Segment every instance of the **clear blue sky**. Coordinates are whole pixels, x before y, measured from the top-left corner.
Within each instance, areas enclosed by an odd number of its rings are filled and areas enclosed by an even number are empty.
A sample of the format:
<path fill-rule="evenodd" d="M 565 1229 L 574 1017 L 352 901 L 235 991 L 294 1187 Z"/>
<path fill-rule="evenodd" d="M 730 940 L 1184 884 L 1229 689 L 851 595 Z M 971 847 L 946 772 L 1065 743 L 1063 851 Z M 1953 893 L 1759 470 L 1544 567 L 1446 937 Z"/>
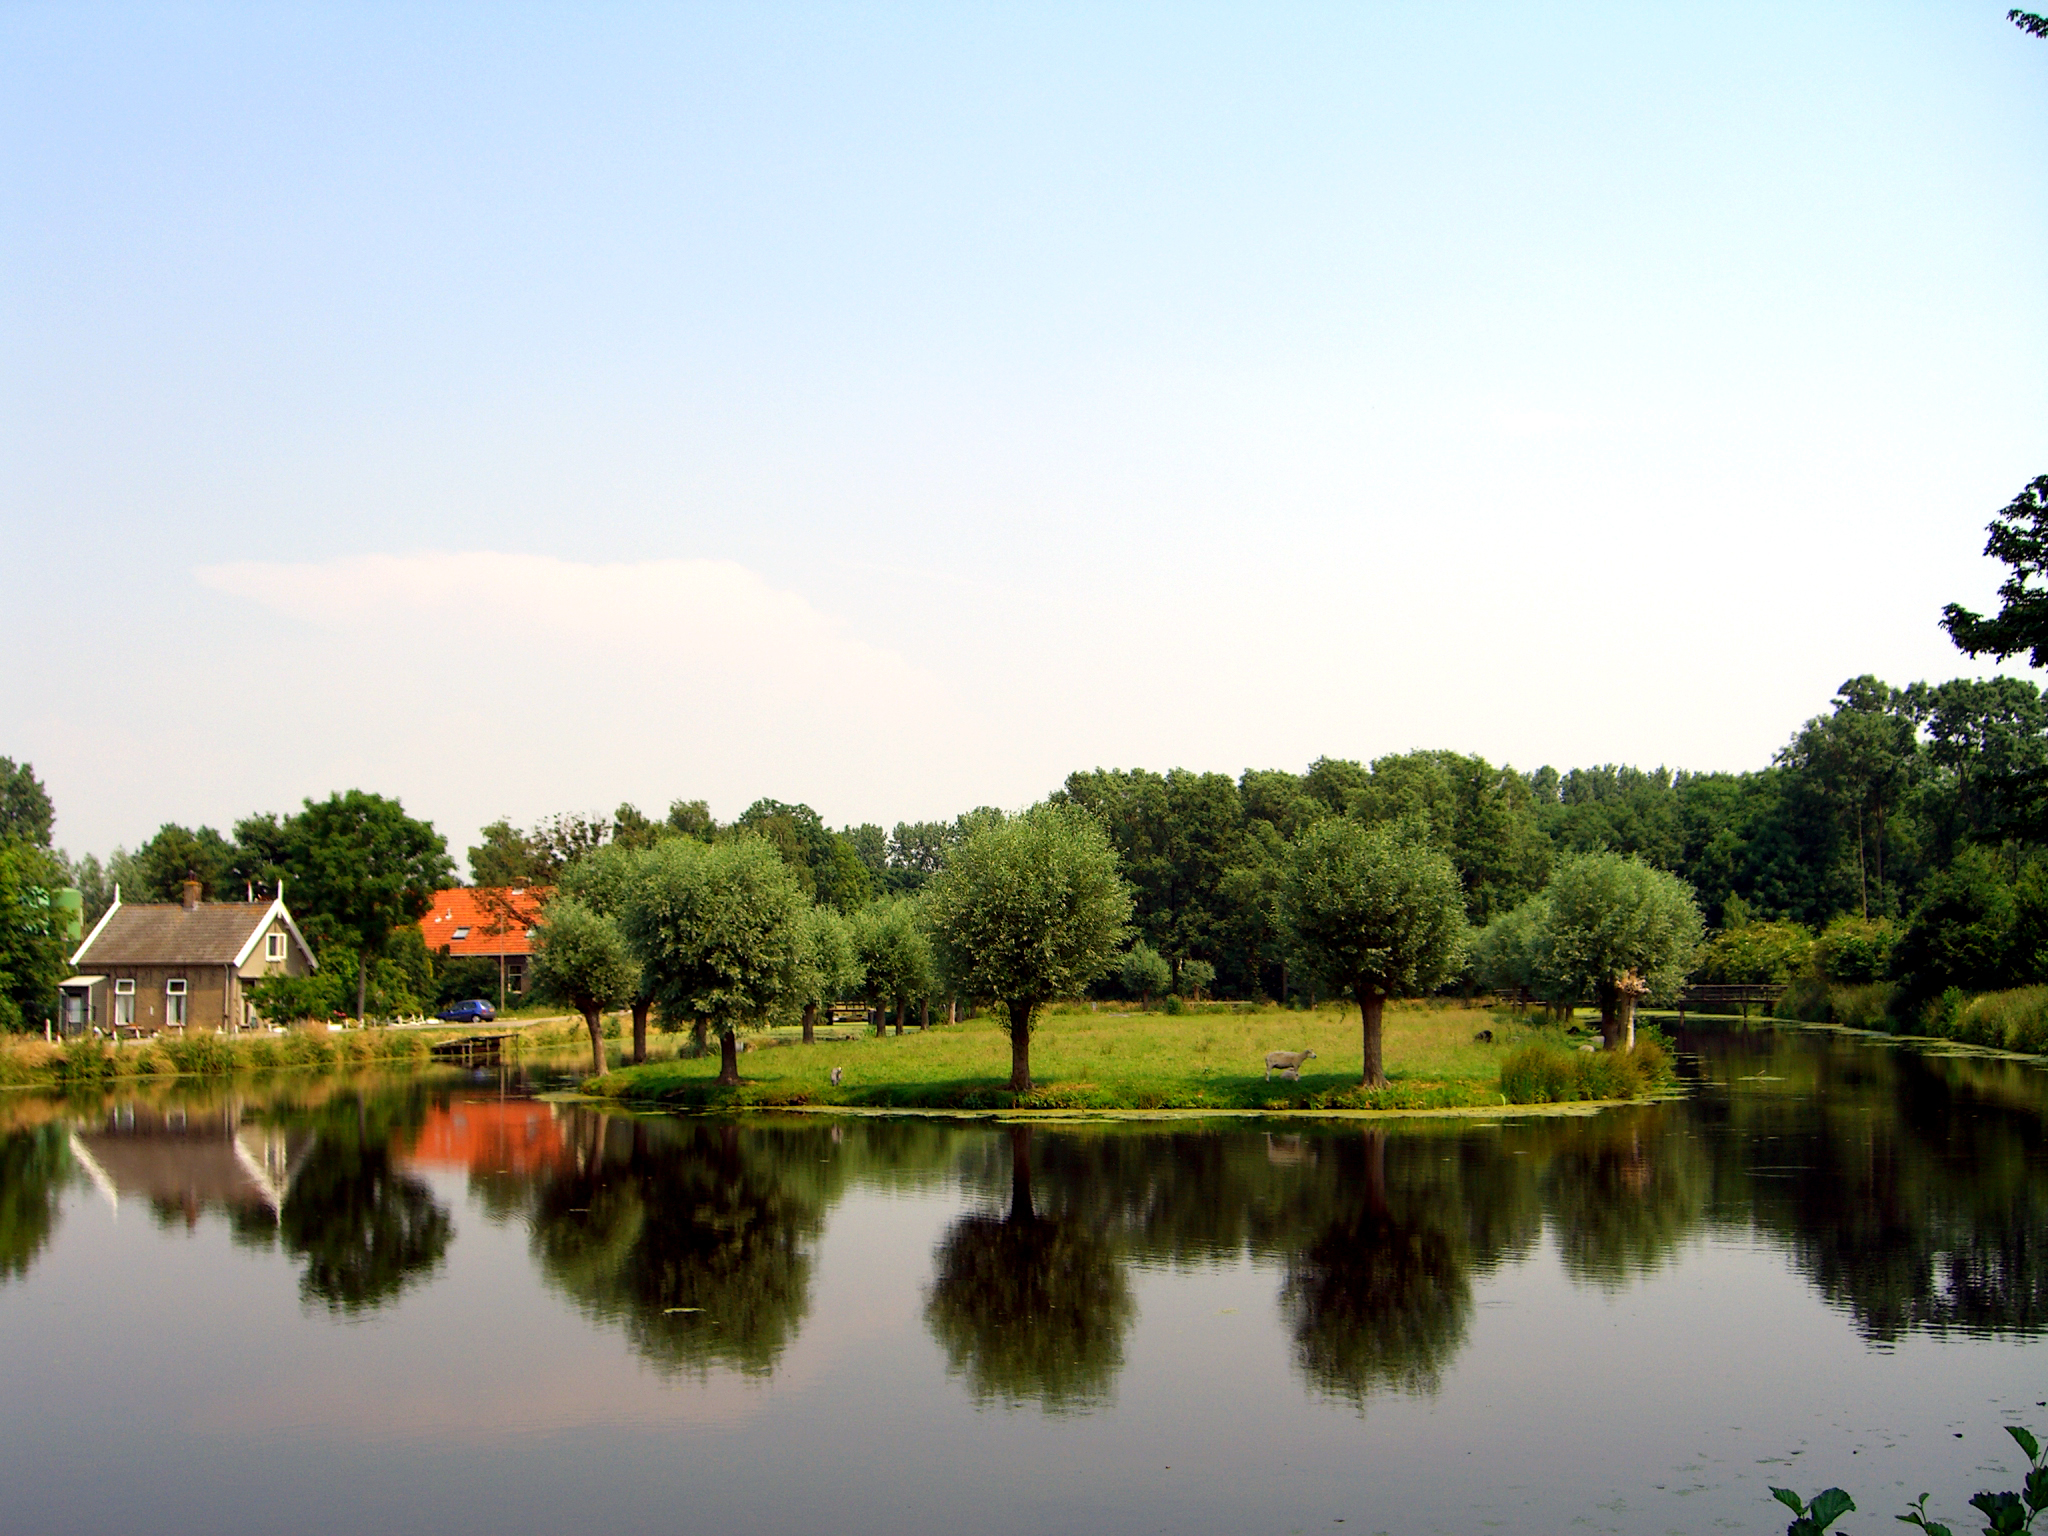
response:
<path fill-rule="evenodd" d="M 1990 600 L 1982 525 L 2048 462 L 2048 47 L 2007 25 L 2001 4 L 1149 7 L 7 7 L 0 11 L 0 547 L 13 591 L 0 753 L 34 761 L 59 802 L 59 842 L 81 853 L 358 784 L 398 795 L 463 843 L 483 819 L 705 796 L 726 816 L 759 794 L 808 799 L 835 823 L 1029 802 L 1081 765 L 1240 769 L 1443 745 L 1517 763 L 1756 767 L 1852 673 L 1904 681 L 1973 672 L 1935 627 L 1942 602 Z"/>

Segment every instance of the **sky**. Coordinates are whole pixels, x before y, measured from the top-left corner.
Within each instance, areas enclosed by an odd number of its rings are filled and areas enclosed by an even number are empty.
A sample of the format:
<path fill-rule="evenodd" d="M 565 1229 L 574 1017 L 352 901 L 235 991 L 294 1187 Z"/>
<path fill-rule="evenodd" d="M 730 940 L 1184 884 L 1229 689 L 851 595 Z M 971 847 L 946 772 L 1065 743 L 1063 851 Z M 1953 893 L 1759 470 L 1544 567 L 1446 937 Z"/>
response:
<path fill-rule="evenodd" d="M 2006 24 L 2003 4 L 1034 6 L 103 6 L 0 6 L 0 560 L 10 593 L 0 753 L 36 765 L 74 855 L 360 787 L 396 796 L 462 851 L 485 821 L 703 798 L 725 819 L 761 796 L 810 802 L 835 826 L 1031 803 L 1079 767 L 1240 770 L 1444 747 L 1516 764 L 1760 768 L 1847 678 L 1983 675 L 1938 629 L 1942 604 L 1994 605 L 1984 524 L 2048 463 L 2048 47 Z"/>

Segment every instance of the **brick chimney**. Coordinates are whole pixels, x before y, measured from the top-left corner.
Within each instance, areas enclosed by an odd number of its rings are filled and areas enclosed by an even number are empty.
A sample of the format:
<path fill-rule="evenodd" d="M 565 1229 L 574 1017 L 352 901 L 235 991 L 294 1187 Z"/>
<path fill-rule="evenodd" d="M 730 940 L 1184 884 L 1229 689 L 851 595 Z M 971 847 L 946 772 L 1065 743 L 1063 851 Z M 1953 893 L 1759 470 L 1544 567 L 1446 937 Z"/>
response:
<path fill-rule="evenodd" d="M 185 911 L 196 911 L 200 900 L 201 883 L 195 878 L 188 878 L 183 881 L 182 890 L 182 904 Z"/>

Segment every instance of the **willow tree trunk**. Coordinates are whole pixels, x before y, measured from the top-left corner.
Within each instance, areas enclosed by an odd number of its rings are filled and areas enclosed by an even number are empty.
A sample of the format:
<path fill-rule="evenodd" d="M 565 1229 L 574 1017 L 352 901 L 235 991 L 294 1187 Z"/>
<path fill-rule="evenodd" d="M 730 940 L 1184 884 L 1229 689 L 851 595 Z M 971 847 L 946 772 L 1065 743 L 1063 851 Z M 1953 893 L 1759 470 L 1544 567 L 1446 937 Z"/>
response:
<path fill-rule="evenodd" d="M 810 1003 L 805 1006 L 802 1016 L 802 1043 L 808 1046 L 815 1043 L 814 1027 L 818 1009 L 816 1003 Z"/>
<path fill-rule="evenodd" d="M 1383 1062 L 1383 1039 L 1382 1026 L 1385 995 L 1375 989 L 1360 987 L 1359 993 L 1362 1021 L 1363 1064 L 1361 1086 L 1368 1090 L 1384 1088 L 1387 1084 Z"/>
<path fill-rule="evenodd" d="M 1621 1024 L 1620 995 L 1612 982 L 1601 982 L 1596 990 L 1596 996 L 1600 1013 L 1603 1048 L 1610 1051 L 1618 1048 L 1621 1036 Z"/>
<path fill-rule="evenodd" d="M 894 1032 L 899 1038 L 904 1034 L 907 1011 L 907 1000 L 899 999 L 896 1008 L 894 1022 Z"/>
<path fill-rule="evenodd" d="M 698 1015 L 693 1018 L 692 1044 L 695 1054 L 701 1056 L 707 1048 L 707 1022 L 704 1016 Z"/>
<path fill-rule="evenodd" d="M 1034 1008 L 1029 1002 L 1012 1002 L 1007 1005 L 1010 1019 L 1010 1033 L 1012 1048 L 1012 1074 L 1009 1086 L 1013 1093 L 1028 1093 L 1032 1087 L 1029 1058 L 1032 1023 Z"/>
<path fill-rule="evenodd" d="M 590 1038 L 593 1054 L 593 1075 L 604 1075 L 608 1072 L 603 1039 L 601 1011 L 595 1007 L 586 1007 L 581 1010 Z"/>
<path fill-rule="evenodd" d="M 1621 993 L 1618 1006 L 1619 1020 L 1619 1035 L 1623 1049 L 1632 1051 L 1635 1044 L 1635 1016 L 1637 997 L 1631 990 Z"/>
<path fill-rule="evenodd" d="M 720 1031 L 721 1070 L 717 1081 L 721 1086 L 737 1086 L 740 1081 L 737 1062 L 737 1044 L 734 1031 L 728 1027 Z"/>
<path fill-rule="evenodd" d="M 360 1026 L 366 1023 L 367 952 L 359 953 L 358 996 L 358 1006 L 356 1012 L 356 1022 Z"/>
<path fill-rule="evenodd" d="M 647 1059 L 647 1037 L 648 1021 L 652 1000 L 635 1000 L 632 1005 L 632 1030 L 633 1050 L 632 1059 L 634 1064 L 644 1064 Z"/>

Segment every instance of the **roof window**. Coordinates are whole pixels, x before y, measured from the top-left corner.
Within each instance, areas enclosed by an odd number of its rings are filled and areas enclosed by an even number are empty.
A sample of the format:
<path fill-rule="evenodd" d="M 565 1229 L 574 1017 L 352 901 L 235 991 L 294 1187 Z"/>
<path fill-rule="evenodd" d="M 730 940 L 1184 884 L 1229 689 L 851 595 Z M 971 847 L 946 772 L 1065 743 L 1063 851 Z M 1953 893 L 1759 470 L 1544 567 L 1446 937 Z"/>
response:
<path fill-rule="evenodd" d="M 471 931 L 469 926 L 457 927 L 451 938 L 455 941 L 465 940 L 469 935 Z"/>

